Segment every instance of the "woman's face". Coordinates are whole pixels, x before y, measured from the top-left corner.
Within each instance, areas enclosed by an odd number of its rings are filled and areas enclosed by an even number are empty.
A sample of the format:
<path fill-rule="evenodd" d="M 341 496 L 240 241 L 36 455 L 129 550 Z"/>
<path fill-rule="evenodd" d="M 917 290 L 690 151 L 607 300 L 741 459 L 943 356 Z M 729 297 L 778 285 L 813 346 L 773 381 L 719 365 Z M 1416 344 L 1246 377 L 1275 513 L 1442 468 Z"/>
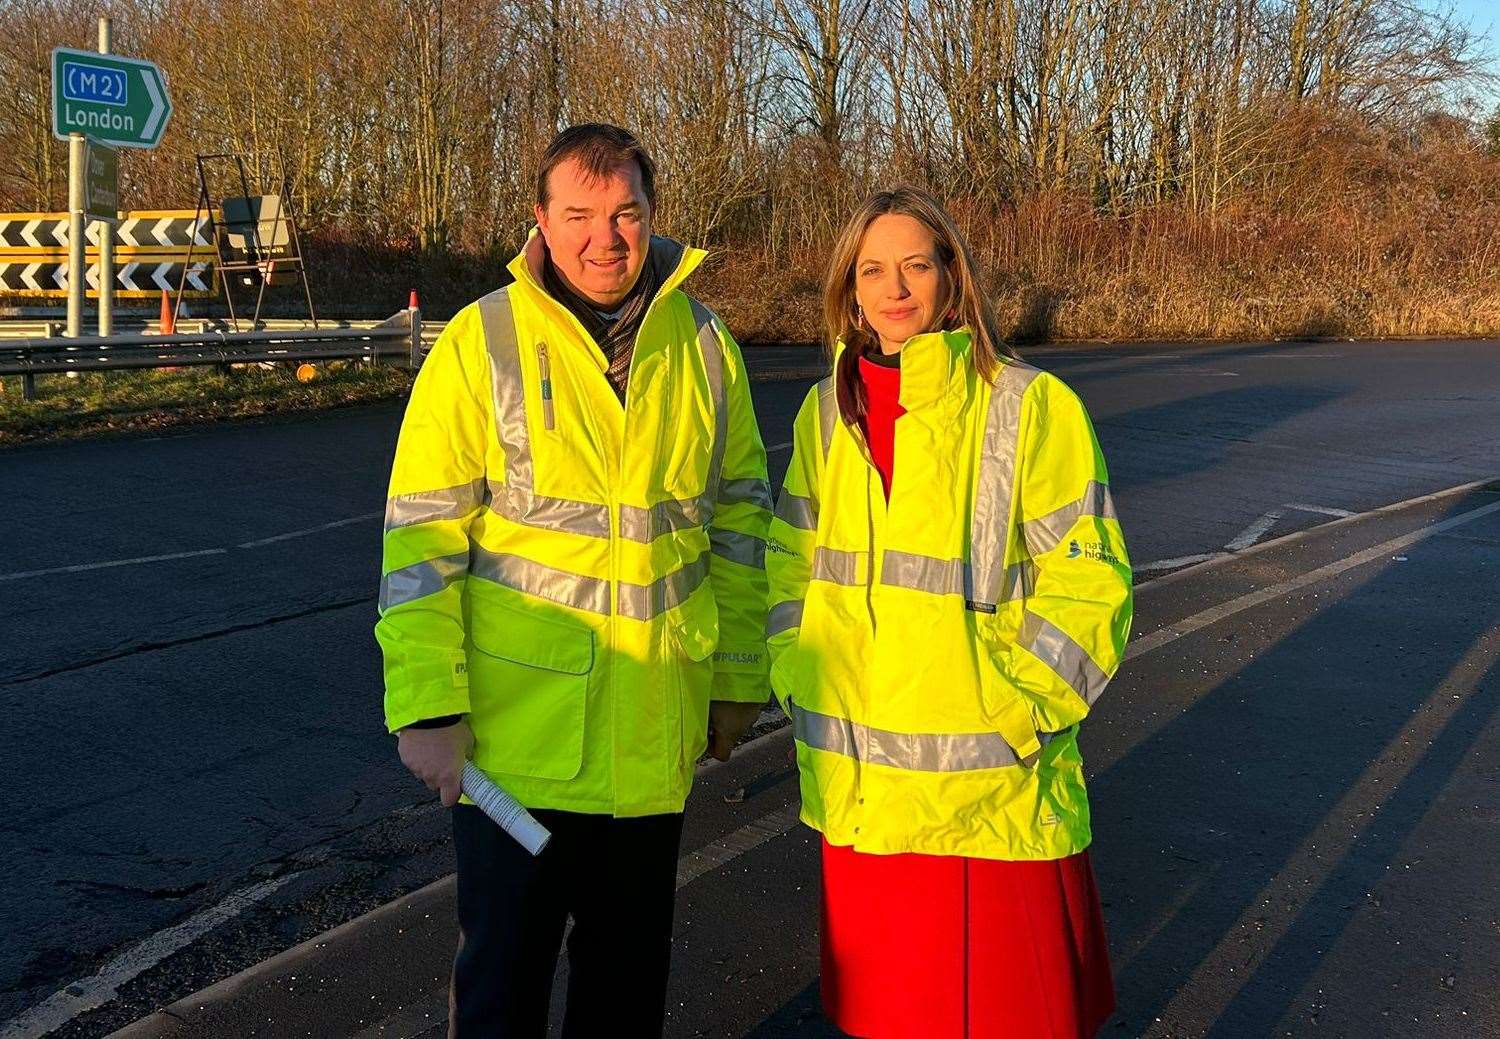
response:
<path fill-rule="evenodd" d="M 858 249 L 854 271 L 856 300 L 863 312 L 865 321 L 878 337 L 883 354 L 896 353 L 912 337 L 938 328 L 941 316 L 940 309 L 947 306 L 950 292 L 947 273 L 938 253 L 936 238 L 920 221 L 906 215 L 887 214 L 877 218 L 868 226 Z"/>

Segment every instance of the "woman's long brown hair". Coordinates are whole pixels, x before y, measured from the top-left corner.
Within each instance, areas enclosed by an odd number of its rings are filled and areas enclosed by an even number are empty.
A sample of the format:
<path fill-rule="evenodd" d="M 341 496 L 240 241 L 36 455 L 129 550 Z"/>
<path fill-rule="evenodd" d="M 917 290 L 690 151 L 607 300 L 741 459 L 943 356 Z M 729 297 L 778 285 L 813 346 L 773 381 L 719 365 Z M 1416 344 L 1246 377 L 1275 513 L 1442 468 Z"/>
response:
<path fill-rule="evenodd" d="M 824 318 L 827 348 L 831 358 L 838 342 L 846 346 L 834 369 L 836 396 L 842 419 L 851 426 L 863 419 L 868 403 L 857 371 L 858 357 L 878 347 L 878 338 L 861 322 L 855 294 L 855 269 L 860 246 L 868 227 L 879 217 L 892 214 L 905 215 L 919 222 L 934 236 L 937 252 L 950 284 L 950 300 L 939 309 L 938 328 L 968 328 L 971 335 L 971 358 L 981 377 L 992 384 L 999 372 L 1002 357 L 1015 357 L 998 329 L 992 302 L 983 289 L 976 264 L 960 230 L 937 199 L 919 188 L 904 186 L 870 195 L 851 217 L 834 244 L 824 290 Z"/>

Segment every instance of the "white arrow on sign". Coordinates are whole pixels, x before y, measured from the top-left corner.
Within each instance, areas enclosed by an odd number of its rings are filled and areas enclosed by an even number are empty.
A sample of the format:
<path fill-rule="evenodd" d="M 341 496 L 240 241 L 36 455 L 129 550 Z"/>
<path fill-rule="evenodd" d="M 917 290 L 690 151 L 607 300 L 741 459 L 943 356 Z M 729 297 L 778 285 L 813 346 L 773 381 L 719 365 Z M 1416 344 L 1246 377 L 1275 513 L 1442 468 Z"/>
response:
<path fill-rule="evenodd" d="M 88 242 L 97 246 L 99 242 L 99 237 L 102 224 L 98 222 L 90 221 L 87 228 L 86 234 L 86 238 Z"/>
<path fill-rule="evenodd" d="M 167 292 L 173 291 L 173 287 L 167 277 L 170 264 L 158 264 L 152 274 L 152 280 L 162 291 Z"/>
<path fill-rule="evenodd" d="M 33 247 L 41 248 L 41 244 L 34 233 L 42 222 L 42 219 L 34 219 L 27 222 L 22 229 L 22 236 L 25 241 Z"/>
<path fill-rule="evenodd" d="M 193 244 L 208 245 L 209 243 L 203 233 L 209 222 L 207 216 L 199 219 L 191 229 Z"/>
<path fill-rule="evenodd" d="M 24 284 L 29 288 L 36 291 L 42 291 L 42 285 L 36 280 L 36 272 L 44 265 L 40 262 L 34 262 L 27 265 L 22 271 L 21 278 Z"/>
<path fill-rule="evenodd" d="M 203 277 L 207 269 L 206 265 L 194 263 L 190 271 L 188 277 L 189 283 L 196 289 L 200 291 L 207 291 L 207 286 L 203 279 Z"/>
<path fill-rule="evenodd" d="M 60 247 L 65 247 L 69 246 L 70 228 L 68 219 L 53 222 L 52 232 Z"/>
<path fill-rule="evenodd" d="M 133 277 L 135 272 L 140 265 L 138 262 L 132 261 L 125 264 L 119 273 L 118 277 L 124 287 L 129 290 L 136 290 L 139 288 L 134 281 Z"/>
<path fill-rule="evenodd" d="M 136 217 L 130 217 L 121 224 L 117 236 L 118 244 L 127 245 L 136 245 L 140 244 L 134 238 L 135 227 L 142 222 L 142 218 Z"/>
<path fill-rule="evenodd" d="M 97 290 L 99 287 L 99 266 L 96 264 L 89 264 L 86 269 L 86 283 L 88 287 Z"/>
<path fill-rule="evenodd" d="M 66 290 L 68 286 L 68 273 L 66 264 L 58 264 L 53 274 L 53 280 L 57 288 Z"/>
<path fill-rule="evenodd" d="M 153 227 L 152 234 L 161 246 L 170 246 L 173 244 L 169 235 L 165 232 L 170 226 L 172 221 L 172 217 L 165 217 L 158 221 Z"/>
<path fill-rule="evenodd" d="M 152 105 L 151 113 L 147 120 L 142 132 L 142 136 L 147 139 L 154 139 L 155 130 L 167 111 L 167 107 L 161 94 L 156 87 L 155 76 L 149 72 L 145 72 L 142 77 Z"/>

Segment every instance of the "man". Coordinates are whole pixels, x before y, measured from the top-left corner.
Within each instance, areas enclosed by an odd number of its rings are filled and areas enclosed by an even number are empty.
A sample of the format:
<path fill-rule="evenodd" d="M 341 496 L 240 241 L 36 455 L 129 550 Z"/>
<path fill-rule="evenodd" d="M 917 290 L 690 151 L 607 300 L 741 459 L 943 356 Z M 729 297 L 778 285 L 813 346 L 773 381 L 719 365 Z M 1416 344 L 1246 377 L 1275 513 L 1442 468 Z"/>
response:
<path fill-rule="evenodd" d="M 509 268 L 516 281 L 462 310 L 445 328 L 416 381 L 400 433 L 387 506 L 378 637 L 385 657 L 385 714 L 405 765 L 452 806 L 460 799 L 460 767 L 467 757 L 528 808 L 554 837 L 536 860 L 469 803 L 454 809 L 460 943 L 454 969 L 450 1036 L 542 1036 L 546 1031 L 551 982 L 566 921 L 572 919 L 565 1035 L 658 1036 L 662 1026 L 682 811 L 696 759 L 706 747 L 723 760 L 767 699 L 764 554 L 770 504 L 765 461 L 738 346 L 714 316 L 678 288 L 705 254 L 650 233 L 655 205 L 654 164 L 631 133 L 592 123 L 563 131 L 544 154 L 538 175 L 537 228 Z"/>

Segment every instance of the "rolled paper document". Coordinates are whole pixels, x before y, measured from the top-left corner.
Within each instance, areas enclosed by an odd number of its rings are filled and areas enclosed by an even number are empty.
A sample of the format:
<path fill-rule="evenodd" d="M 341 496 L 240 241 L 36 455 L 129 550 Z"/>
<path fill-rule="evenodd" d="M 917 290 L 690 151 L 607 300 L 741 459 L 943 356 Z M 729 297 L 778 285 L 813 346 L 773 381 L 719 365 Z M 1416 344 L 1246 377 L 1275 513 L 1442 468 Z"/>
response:
<path fill-rule="evenodd" d="M 550 841 L 551 834 L 513 797 L 497 785 L 481 770 L 471 762 L 466 762 L 463 768 L 461 783 L 463 791 L 483 812 L 534 856 L 539 855 Z"/>

